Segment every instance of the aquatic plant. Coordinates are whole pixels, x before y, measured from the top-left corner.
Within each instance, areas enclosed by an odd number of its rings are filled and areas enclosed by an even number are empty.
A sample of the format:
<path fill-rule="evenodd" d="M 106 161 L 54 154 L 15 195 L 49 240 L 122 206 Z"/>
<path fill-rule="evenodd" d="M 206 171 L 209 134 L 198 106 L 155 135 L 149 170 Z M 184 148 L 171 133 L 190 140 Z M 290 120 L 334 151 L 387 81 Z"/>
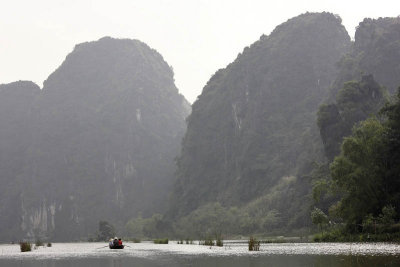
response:
<path fill-rule="evenodd" d="M 215 244 L 213 239 L 211 238 L 207 238 L 204 240 L 199 241 L 199 245 L 210 246 L 214 246 Z"/>
<path fill-rule="evenodd" d="M 165 239 L 156 239 L 154 240 L 154 244 L 168 244 L 169 240 L 167 238 Z"/>
<path fill-rule="evenodd" d="M 260 241 L 257 241 L 254 237 L 250 237 L 249 241 L 248 242 L 249 247 L 249 251 L 259 251 L 260 247 Z"/>
<path fill-rule="evenodd" d="M 223 240 L 221 235 L 217 235 L 216 238 L 216 246 L 222 247 L 223 245 Z"/>
<path fill-rule="evenodd" d="M 29 242 L 20 242 L 20 251 L 23 252 L 27 252 L 32 250 L 32 246 L 31 245 Z"/>
<path fill-rule="evenodd" d="M 44 242 L 39 239 L 38 238 L 35 242 L 35 246 L 37 247 L 42 246 L 44 246 Z"/>

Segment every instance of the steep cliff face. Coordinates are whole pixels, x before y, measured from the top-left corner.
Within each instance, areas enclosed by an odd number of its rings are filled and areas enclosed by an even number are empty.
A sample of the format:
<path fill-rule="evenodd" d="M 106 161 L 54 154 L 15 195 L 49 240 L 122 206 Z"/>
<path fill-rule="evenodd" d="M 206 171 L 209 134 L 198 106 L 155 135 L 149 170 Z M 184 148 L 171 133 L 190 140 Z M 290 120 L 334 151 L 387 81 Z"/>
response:
<path fill-rule="evenodd" d="M 400 85 L 400 17 L 394 18 L 364 19 L 357 28 L 355 35 L 355 40 L 351 48 L 350 52 L 343 56 L 339 62 L 338 66 L 339 72 L 332 85 L 329 96 L 325 104 L 320 107 L 318 115 L 318 120 L 321 136 L 323 140 L 326 156 L 331 162 L 340 152 L 340 146 L 344 137 L 350 135 L 352 127 L 357 123 L 378 112 L 385 102 L 385 93 L 393 94 Z M 347 95 L 347 99 L 343 99 L 342 95 Z"/>
<path fill-rule="evenodd" d="M 194 104 L 192 113 L 188 119 L 188 126 L 178 164 L 178 177 L 174 187 L 171 203 L 170 214 L 177 216 L 185 215 L 206 203 L 217 201 L 225 205 L 242 205 L 269 193 L 270 189 L 286 177 L 292 177 L 294 181 L 305 165 L 321 155 L 321 144 L 315 122 L 317 108 L 327 93 L 329 85 L 335 76 L 335 64 L 350 46 L 350 39 L 339 18 L 329 13 L 307 13 L 291 19 L 279 26 L 268 36 L 262 36 L 260 40 L 248 47 L 225 69 L 217 71 L 204 88 L 202 93 Z M 282 215 L 287 213 L 288 205 L 273 206 L 271 198 L 266 206 L 277 208 Z"/>
<path fill-rule="evenodd" d="M 179 152 L 180 142 L 186 127 L 185 120 L 190 111 L 190 106 L 174 85 L 173 72 L 161 55 L 140 41 L 103 38 L 98 41 L 80 44 L 66 58 L 62 64 L 45 82 L 39 99 L 35 100 L 35 106 L 33 110 L 35 126 L 23 173 L 23 192 L 18 200 L 22 210 L 20 224 L 24 235 L 33 236 L 49 236 L 56 240 L 69 240 L 82 237 L 94 232 L 99 220 L 107 220 L 114 224 L 124 224 L 127 220 L 141 212 L 144 216 L 165 210 L 165 203 L 173 181 L 174 159 Z"/>
<path fill-rule="evenodd" d="M 338 93 L 336 99 L 336 103 L 328 104 L 324 104 L 319 107 L 317 123 L 320 130 L 320 134 L 323 142 L 326 156 L 330 162 L 340 153 L 341 145 L 344 137 L 351 135 L 352 129 L 357 123 L 366 119 L 370 116 L 376 115 L 387 99 L 386 100 L 387 91 L 378 84 L 374 79 L 372 75 L 366 75 L 361 78 L 361 81 L 349 81 L 344 83 L 343 87 Z"/>
<path fill-rule="evenodd" d="M 0 230 L 0 240 L 12 240 L 13 234 L 19 231 L 21 227 L 19 217 L 22 211 L 20 200 L 22 190 L 24 167 L 26 163 L 26 156 L 32 141 L 32 132 L 34 128 L 34 123 L 32 122 L 35 99 L 40 96 L 40 89 L 35 83 L 24 81 L 21 81 L 12 83 L 0 85 L 0 185 Z"/>
<path fill-rule="evenodd" d="M 400 17 L 394 18 L 364 19 L 359 25 L 356 31 L 354 46 L 355 53 L 362 54 L 360 61 L 360 68 L 367 74 L 373 74 L 378 83 L 386 87 L 390 93 L 394 93 L 400 84 Z"/>
<path fill-rule="evenodd" d="M 396 90 L 400 83 L 400 17 L 395 18 L 383 18 L 375 19 L 365 18 L 358 26 L 355 35 L 355 40 L 348 54 L 342 57 L 338 65 L 340 71 L 333 84 L 330 94 L 330 102 L 334 102 L 337 94 L 345 82 L 352 80 L 361 80 L 361 76 L 372 74 L 377 82 L 381 85 L 387 88 L 388 91 L 393 94 Z"/>

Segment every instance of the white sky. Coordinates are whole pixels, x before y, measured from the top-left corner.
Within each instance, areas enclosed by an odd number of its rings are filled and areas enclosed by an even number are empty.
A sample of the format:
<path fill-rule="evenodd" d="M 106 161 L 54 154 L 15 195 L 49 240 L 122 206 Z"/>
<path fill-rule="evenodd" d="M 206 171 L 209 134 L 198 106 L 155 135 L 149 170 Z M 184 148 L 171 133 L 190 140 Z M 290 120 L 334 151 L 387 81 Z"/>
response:
<path fill-rule="evenodd" d="M 255 42 L 263 34 L 268 34 L 278 25 L 290 18 L 305 12 L 328 11 L 340 15 L 351 37 L 353 37 L 355 28 L 365 17 L 392 17 L 400 15 L 400 0 L 371 1 L 367 0 L 298 0 L 276 0 L 272 1 L 260 0 L 104 0 L 0 0 L 0 83 L 7 83 L 18 80 L 31 80 L 42 87 L 43 82 L 62 62 L 77 43 L 96 40 L 104 36 L 123 38 L 139 39 L 161 53 L 166 61 L 174 68 L 176 85 L 189 101 L 193 102 L 213 73 L 233 61 L 243 48 Z"/>

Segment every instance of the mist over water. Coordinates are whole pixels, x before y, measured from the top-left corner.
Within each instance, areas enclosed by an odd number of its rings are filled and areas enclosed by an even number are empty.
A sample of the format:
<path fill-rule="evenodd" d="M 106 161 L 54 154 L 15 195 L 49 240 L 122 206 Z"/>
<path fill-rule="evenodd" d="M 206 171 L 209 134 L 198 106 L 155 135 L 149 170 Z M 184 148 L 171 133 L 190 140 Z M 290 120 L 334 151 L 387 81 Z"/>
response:
<path fill-rule="evenodd" d="M 213 74 L 193 104 L 184 97 L 175 81 L 175 74 L 182 75 L 156 48 L 138 39 L 107 37 L 78 44 L 40 86 L 30 81 L 19 81 L 0 85 L 0 266 L 223 266 L 400 266 L 400 130 L 400 17 L 365 18 L 359 23 L 353 40 L 339 15 L 334 12 L 307 12 L 283 22 L 239 50 L 236 59 Z M 136 243 L 124 242 L 125 250 L 113 250 L 103 241 L 115 236 L 132 241 L 155 240 Z M 188 55 L 179 45 L 172 48 L 191 60 L 191 65 L 199 74 L 205 67 L 190 56 L 199 52 L 194 44 Z M 209 42 L 212 38 L 197 33 L 196 40 Z M 165 43 L 175 39 L 164 32 Z M 180 32 L 186 43 L 191 44 L 189 36 Z M 213 52 L 203 56 L 212 63 Z M 364 243 L 330 243 L 326 242 L 368 242 Z M 243 240 L 222 240 L 235 237 Z M 48 241 L 48 247 L 38 245 Z"/>

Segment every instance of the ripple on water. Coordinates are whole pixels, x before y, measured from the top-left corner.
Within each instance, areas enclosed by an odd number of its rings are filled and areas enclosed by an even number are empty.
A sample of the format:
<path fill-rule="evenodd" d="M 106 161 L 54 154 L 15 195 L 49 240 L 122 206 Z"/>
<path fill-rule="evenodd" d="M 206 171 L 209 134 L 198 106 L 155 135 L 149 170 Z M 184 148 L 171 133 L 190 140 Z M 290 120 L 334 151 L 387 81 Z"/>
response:
<path fill-rule="evenodd" d="M 174 242 L 165 245 L 149 243 L 124 243 L 128 246 L 123 250 L 111 250 L 103 243 L 53 243 L 53 247 L 41 247 L 30 252 L 21 253 L 19 249 L 19 245 L 0 245 L 0 258 L 39 259 L 87 258 L 106 257 L 127 257 L 146 258 L 150 259 L 168 255 L 205 256 L 244 256 L 279 255 L 393 255 L 400 256 L 400 246 L 396 244 L 384 243 L 294 243 L 272 244 L 261 244 L 260 251 L 256 252 L 249 252 L 246 243 L 239 243 L 232 241 L 226 241 L 223 247 L 212 247 L 196 245 L 179 245 Z"/>

